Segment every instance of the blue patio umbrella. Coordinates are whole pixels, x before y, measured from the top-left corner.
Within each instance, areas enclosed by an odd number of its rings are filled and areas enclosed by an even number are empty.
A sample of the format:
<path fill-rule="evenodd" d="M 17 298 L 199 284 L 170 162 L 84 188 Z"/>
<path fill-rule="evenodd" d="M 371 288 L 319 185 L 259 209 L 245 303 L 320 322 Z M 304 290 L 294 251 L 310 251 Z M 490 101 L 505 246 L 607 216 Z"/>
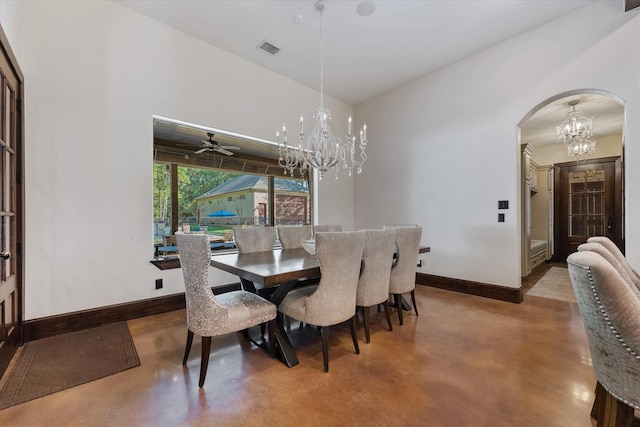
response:
<path fill-rule="evenodd" d="M 207 215 L 209 217 L 228 217 L 237 216 L 237 214 L 235 213 L 224 210 L 220 210 L 218 211 L 217 211 Z"/>

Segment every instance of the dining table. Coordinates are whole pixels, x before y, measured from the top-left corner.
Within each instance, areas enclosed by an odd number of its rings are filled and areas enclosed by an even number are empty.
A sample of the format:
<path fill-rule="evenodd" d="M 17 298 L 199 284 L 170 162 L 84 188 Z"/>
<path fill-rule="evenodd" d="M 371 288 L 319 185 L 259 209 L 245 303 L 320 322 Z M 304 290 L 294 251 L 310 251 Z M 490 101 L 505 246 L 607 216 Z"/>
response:
<path fill-rule="evenodd" d="M 304 279 L 317 280 L 321 274 L 320 264 L 316 256 L 308 252 L 303 248 L 295 248 L 293 249 L 276 249 L 267 251 L 244 253 L 232 253 L 217 255 L 212 255 L 210 263 L 211 266 L 240 277 L 243 283 L 250 283 L 259 294 L 268 295 L 269 300 L 277 306 L 280 304 L 290 290 Z M 299 363 L 296 353 L 284 328 L 282 316 L 279 315 L 276 322 L 275 339 L 276 356 L 280 358 L 285 365 L 292 367 Z M 420 247 L 420 253 L 430 252 L 430 247 Z M 276 287 L 274 292 L 260 292 L 266 290 Z"/>

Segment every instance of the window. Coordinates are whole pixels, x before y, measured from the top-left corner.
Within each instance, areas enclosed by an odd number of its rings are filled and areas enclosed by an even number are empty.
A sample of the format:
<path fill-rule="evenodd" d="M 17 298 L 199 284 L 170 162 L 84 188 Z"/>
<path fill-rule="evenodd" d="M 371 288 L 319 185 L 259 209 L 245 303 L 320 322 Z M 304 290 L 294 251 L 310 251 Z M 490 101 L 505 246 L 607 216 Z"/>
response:
<path fill-rule="evenodd" d="M 265 158 L 262 163 L 253 155 L 244 160 L 240 147 L 232 156 L 226 155 L 200 153 L 197 145 L 185 146 L 156 137 L 154 123 L 154 157 L 153 210 L 154 256 L 168 256 L 178 254 L 172 236 L 176 231 L 205 233 L 211 236 L 212 249 L 232 249 L 232 242 L 221 240 L 228 237 L 233 228 L 239 226 L 301 225 L 311 224 L 311 189 L 307 179 L 283 177 L 282 169 L 277 166 L 277 160 Z"/>

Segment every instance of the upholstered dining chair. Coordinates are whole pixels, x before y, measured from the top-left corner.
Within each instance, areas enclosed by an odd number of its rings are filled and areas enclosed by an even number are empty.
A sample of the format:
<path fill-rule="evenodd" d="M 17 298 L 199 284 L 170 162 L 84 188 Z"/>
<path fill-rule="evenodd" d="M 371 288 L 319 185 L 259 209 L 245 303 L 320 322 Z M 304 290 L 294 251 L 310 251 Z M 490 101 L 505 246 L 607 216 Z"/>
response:
<path fill-rule="evenodd" d="M 627 263 L 623 255 L 622 259 L 614 254 L 605 246 L 595 241 L 588 242 L 578 246 L 578 251 L 590 251 L 598 253 L 618 271 L 624 280 L 634 285 L 633 290 L 640 299 L 640 282 L 633 272 L 631 268 L 627 266 Z"/>
<path fill-rule="evenodd" d="M 281 226 L 277 227 L 278 237 L 279 240 L 283 249 L 303 248 L 302 241 L 307 240 L 312 238 L 313 231 L 311 225 L 304 225 L 302 226 Z"/>
<path fill-rule="evenodd" d="M 370 343 L 370 307 L 382 304 L 390 332 L 392 328 L 390 317 L 388 301 L 389 291 L 389 283 L 395 248 L 396 229 L 371 229 L 365 231 L 365 242 L 362 261 L 362 266 L 357 288 L 356 301 L 356 306 L 362 309 L 366 343 Z"/>
<path fill-rule="evenodd" d="M 186 365 L 195 333 L 202 337 L 202 345 L 199 384 L 200 389 L 204 385 L 208 364 L 212 337 L 239 331 L 260 324 L 268 323 L 269 338 L 272 354 L 274 354 L 276 306 L 255 294 L 241 290 L 224 293 L 216 297 L 213 293 L 208 280 L 208 272 L 211 253 L 208 236 L 200 234 L 178 234 L 177 239 L 185 286 L 186 311 L 188 332 L 183 364 Z"/>
<path fill-rule="evenodd" d="M 612 254 L 618 260 L 629 276 L 633 279 L 636 286 L 640 286 L 640 275 L 629 263 L 625 256 L 615 243 L 612 240 L 605 236 L 597 236 L 595 237 L 591 237 L 586 240 L 590 243 L 598 243 L 602 245 L 609 250 Z"/>
<path fill-rule="evenodd" d="M 398 314 L 400 325 L 403 325 L 403 311 L 401 298 L 403 293 L 410 293 L 415 313 L 418 317 L 418 313 L 415 296 L 416 269 L 422 232 L 422 227 L 412 227 L 390 227 L 396 230 L 396 251 L 397 249 L 396 261 L 391 270 L 389 285 L 389 293 L 393 295 Z"/>
<path fill-rule="evenodd" d="M 340 224 L 331 224 L 329 225 L 314 225 L 313 227 L 313 231 L 314 235 L 318 232 L 342 232 L 342 225 Z"/>
<path fill-rule="evenodd" d="M 276 239 L 276 231 L 275 227 L 250 227 L 246 228 L 235 228 L 233 231 L 233 238 L 239 253 L 246 253 L 272 250 Z"/>
<path fill-rule="evenodd" d="M 317 233 L 316 238 L 316 256 L 319 262 L 322 274 L 318 285 L 299 288 L 288 293 L 278 308 L 279 312 L 289 317 L 302 322 L 320 327 L 325 373 L 329 368 L 328 343 L 329 337 L 329 326 L 335 325 L 348 321 L 356 354 L 360 353 L 355 328 L 355 311 L 357 287 L 365 239 L 365 232 L 347 232 L 345 233 Z"/>
<path fill-rule="evenodd" d="M 248 253 L 266 251 L 272 251 L 276 240 L 276 231 L 275 227 L 249 227 L 247 228 L 235 228 L 233 231 L 233 239 L 239 253 Z M 241 283 L 244 290 L 255 293 L 258 292 L 253 282 L 240 278 Z"/>
<path fill-rule="evenodd" d="M 598 383 L 596 391 L 596 406 L 592 412 L 598 420 L 598 426 L 632 426 L 634 421 L 634 409 L 640 409 L 640 297 L 633 291 L 634 285 L 626 281 L 617 269 L 613 266 L 601 255 L 594 251 L 585 250 L 572 253 L 567 260 L 569 273 L 583 320 L 589 344 L 593 367 Z"/>

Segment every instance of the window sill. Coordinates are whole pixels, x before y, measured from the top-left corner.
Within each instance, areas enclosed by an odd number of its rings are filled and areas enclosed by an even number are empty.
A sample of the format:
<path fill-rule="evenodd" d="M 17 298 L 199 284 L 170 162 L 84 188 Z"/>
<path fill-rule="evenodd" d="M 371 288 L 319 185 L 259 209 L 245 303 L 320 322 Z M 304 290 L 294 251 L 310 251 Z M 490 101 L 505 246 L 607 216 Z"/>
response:
<path fill-rule="evenodd" d="M 150 264 L 151 263 L 161 270 L 165 270 L 172 269 L 181 268 L 179 256 L 168 256 L 170 257 L 159 258 L 150 260 Z M 216 250 L 212 251 L 212 256 L 220 255 L 237 253 L 237 249 L 233 249 L 221 250 Z"/>
<path fill-rule="evenodd" d="M 149 261 L 154 265 L 161 270 L 166 270 L 170 269 L 181 268 L 180 260 L 177 256 L 175 257 L 169 257 L 161 259 L 156 259 Z"/>

